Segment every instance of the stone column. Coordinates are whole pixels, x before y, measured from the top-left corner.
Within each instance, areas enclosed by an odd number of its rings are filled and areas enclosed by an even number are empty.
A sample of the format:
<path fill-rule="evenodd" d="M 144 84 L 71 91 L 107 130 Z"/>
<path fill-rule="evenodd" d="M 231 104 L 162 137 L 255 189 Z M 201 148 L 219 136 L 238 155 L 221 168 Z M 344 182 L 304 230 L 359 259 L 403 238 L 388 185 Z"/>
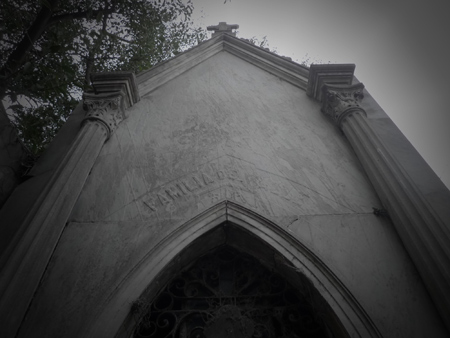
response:
<path fill-rule="evenodd" d="M 363 97 L 363 85 L 334 85 L 323 84 L 322 89 L 322 112 L 330 116 L 342 130 L 356 153 L 388 213 L 410 256 L 417 268 L 446 325 L 450 330 L 450 265 L 450 230 L 438 216 L 433 211 L 408 175 L 386 148 L 372 128 L 360 103 Z"/>
<path fill-rule="evenodd" d="M 0 273 L 0 317 L 2 321 L 0 332 L 0 337 L 14 337 L 17 332 L 41 280 L 69 217 L 93 165 L 106 141 L 125 117 L 125 109 L 139 100 L 133 73 L 118 72 L 106 74 L 96 74 L 92 77 L 92 81 L 95 93 L 84 93 L 84 106 L 87 111 L 80 130 L 65 157 L 56 169 L 44 191 L 40 195 L 20 227 L 27 230 L 22 232 L 21 238 L 15 240 L 8 259 Z"/>

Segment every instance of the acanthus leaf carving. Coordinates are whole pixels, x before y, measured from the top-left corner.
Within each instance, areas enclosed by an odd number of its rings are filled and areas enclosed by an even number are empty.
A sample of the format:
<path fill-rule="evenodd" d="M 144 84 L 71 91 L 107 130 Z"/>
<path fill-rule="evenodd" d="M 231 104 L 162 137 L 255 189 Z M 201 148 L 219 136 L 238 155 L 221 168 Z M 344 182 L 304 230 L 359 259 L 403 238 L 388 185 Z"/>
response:
<path fill-rule="evenodd" d="M 322 112 L 330 116 L 340 127 L 345 118 L 354 113 L 361 113 L 366 116 L 364 109 L 359 105 L 364 96 L 363 92 L 364 86 L 362 83 L 350 86 L 337 86 L 325 85 L 322 87 L 324 100 L 323 99 Z"/>
<path fill-rule="evenodd" d="M 110 95 L 97 95 L 89 93 L 85 93 L 83 99 L 83 105 L 87 112 L 83 121 L 83 123 L 94 120 L 102 122 L 106 126 L 108 133 L 108 138 L 117 128 L 120 122 L 124 120 L 123 98 L 120 92 Z"/>
<path fill-rule="evenodd" d="M 93 90 L 83 94 L 83 104 L 84 108 L 87 112 L 82 124 L 85 124 L 89 121 L 93 121 L 105 126 L 108 139 L 117 128 L 120 122 L 126 118 L 125 110 L 132 106 L 140 100 L 138 89 L 135 77 L 132 72 L 122 71 L 117 72 L 101 73 L 91 73 L 91 81 Z"/>

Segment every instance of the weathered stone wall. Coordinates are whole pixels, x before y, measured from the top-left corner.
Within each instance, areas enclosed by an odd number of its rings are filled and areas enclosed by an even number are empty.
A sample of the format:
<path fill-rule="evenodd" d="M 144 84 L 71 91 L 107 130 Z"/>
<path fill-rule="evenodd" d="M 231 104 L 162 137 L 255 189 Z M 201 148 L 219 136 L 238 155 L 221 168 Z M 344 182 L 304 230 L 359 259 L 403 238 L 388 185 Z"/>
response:
<path fill-rule="evenodd" d="M 372 207 L 382 207 L 356 156 L 339 129 L 320 112 L 319 104 L 306 96 L 304 91 L 226 52 L 221 52 L 144 97 L 128 111 L 129 116 L 105 144 L 76 205 L 19 335 L 25 337 L 39 331 L 41 336 L 75 337 L 83 334 L 84 328 L 96 320 L 104 305 L 130 272 L 161 240 L 197 215 L 224 200 L 232 201 L 274 222 L 289 232 L 317 256 L 344 284 L 368 314 L 384 337 L 445 337 L 445 330 L 410 260 L 389 221 L 375 216 Z M 111 323 L 115 328 L 121 323 Z"/>

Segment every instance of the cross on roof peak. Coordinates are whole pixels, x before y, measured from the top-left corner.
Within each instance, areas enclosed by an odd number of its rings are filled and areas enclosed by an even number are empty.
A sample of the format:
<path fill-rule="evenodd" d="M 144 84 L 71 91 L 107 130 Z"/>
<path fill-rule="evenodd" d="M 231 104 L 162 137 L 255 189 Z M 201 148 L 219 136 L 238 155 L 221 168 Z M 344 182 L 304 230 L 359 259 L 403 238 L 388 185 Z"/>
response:
<path fill-rule="evenodd" d="M 219 24 L 214 26 L 208 26 L 207 29 L 209 31 L 213 31 L 215 32 L 211 35 L 214 36 L 218 34 L 225 33 L 226 33 L 236 36 L 236 33 L 231 30 L 240 28 L 239 27 L 239 25 L 235 24 L 228 24 L 225 22 L 219 22 Z"/>

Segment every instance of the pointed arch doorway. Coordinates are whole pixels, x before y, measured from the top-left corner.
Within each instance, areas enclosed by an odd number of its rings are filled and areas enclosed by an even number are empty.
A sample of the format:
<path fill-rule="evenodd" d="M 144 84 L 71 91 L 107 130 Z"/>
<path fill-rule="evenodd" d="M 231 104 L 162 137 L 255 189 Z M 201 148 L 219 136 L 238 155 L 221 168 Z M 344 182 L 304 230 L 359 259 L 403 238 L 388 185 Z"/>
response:
<path fill-rule="evenodd" d="M 271 266 L 266 266 L 257 259 L 230 245 L 224 244 L 198 259 L 172 279 L 152 300 L 142 296 L 134 305 L 138 324 L 131 337 L 140 338 L 155 337 L 192 338 L 225 337 L 244 338 L 256 337 L 265 338 L 292 337 L 316 338 L 348 337 L 330 309 L 307 279 L 300 275 L 296 279 L 294 286 L 276 271 L 276 266 L 283 263 L 275 263 L 281 258 L 269 257 L 270 248 L 267 248 L 266 257 L 274 262 L 265 261 Z M 227 231 L 231 227 L 225 224 Z M 253 245 L 251 241 L 247 245 Z"/>
<path fill-rule="evenodd" d="M 380 333 L 362 308 L 346 288 L 322 261 L 284 229 L 254 212 L 232 202 L 223 201 L 178 228 L 152 249 L 121 283 L 103 306 L 104 310 L 96 319 L 85 336 L 93 337 L 243 337 L 381 337 Z M 213 274 L 218 282 L 215 286 L 207 284 L 199 285 L 200 272 L 207 261 L 211 269 L 202 270 Z M 239 278 L 251 283 L 253 287 L 242 294 L 235 293 L 243 282 Z M 220 268 L 220 257 L 233 257 L 233 264 Z M 157 326 L 170 326 L 166 333 L 154 335 Z M 271 286 L 270 279 L 279 281 L 284 286 L 267 291 Z M 232 271 L 243 270 L 241 266 L 254 267 L 246 269 L 247 276 Z M 154 320 L 162 315 L 171 316 L 172 320 Z M 242 335 L 233 334 L 229 331 L 240 328 Z M 204 302 L 191 298 L 199 293 Z M 254 299 L 257 294 L 262 295 L 260 304 Z M 276 300 L 275 294 L 285 300 Z M 282 325 L 287 325 L 289 329 L 282 329 Z M 243 304 L 236 300 L 240 297 Z M 265 315 L 254 315 L 259 312 Z"/>

